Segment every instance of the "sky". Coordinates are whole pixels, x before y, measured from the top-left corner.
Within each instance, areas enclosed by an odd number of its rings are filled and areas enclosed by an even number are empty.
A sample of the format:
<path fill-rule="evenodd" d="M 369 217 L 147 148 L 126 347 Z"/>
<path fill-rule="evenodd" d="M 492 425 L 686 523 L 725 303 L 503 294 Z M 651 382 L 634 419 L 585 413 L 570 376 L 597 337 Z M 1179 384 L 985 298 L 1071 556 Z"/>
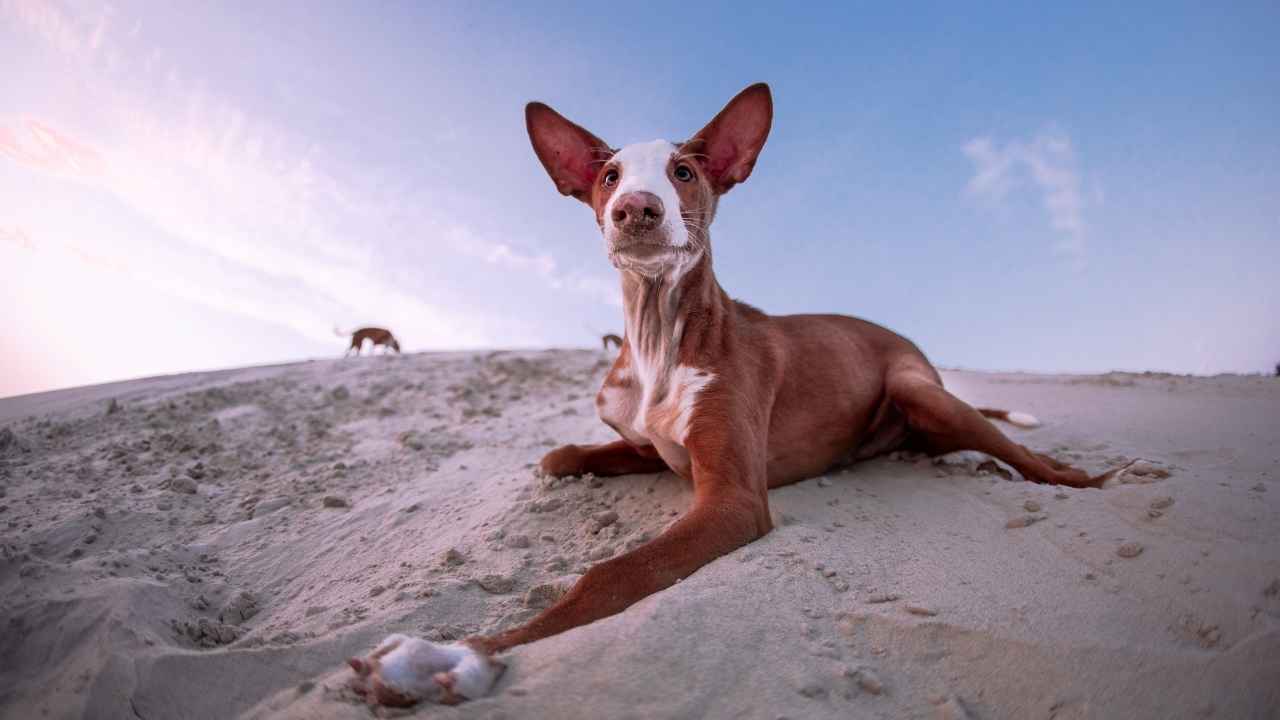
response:
<path fill-rule="evenodd" d="M 588 207 L 558 194 L 528 145 L 522 106 L 541 99 L 616 147 L 657 138 L 682 140 L 706 123 L 737 91 L 756 81 L 771 83 L 775 105 L 774 129 L 751 178 L 722 199 L 712 234 L 717 276 L 727 292 L 773 313 L 838 312 L 872 319 L 909 337 L 942 367 L 1051 372 L 1146 370 L 1198 373 L 1271 371 L 1280 353 L 1280 4 L 1238 2 L 1215 8 L 1176 3 L 941 4 L 748 4 L 185 2 L 0 2 L 0 396 L 163 373 L 340 356 L 346 345 L 333 331 L 373 323 L 394 329 L 406 351 L 591 345 L 622 326 L 619 285 Z"/>

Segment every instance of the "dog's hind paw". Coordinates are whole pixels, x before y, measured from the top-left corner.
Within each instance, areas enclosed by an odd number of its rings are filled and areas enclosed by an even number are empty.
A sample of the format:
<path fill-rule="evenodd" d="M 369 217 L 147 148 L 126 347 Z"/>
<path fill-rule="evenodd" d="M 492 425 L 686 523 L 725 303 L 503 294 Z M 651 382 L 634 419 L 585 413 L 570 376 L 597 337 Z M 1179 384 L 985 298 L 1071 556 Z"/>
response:
<path fill-rule="evenodd" d="M 350 687 L 372 704 L 395 706 L 408 706 L 424 701 L 454 704 L 482 697 L 488 693 L 505 669 L 504 664 L 496 660 L 479 644 L 468 642 L 438 644 L 417 638 L 396 634 L 387 637 L 369 656 L 348 660 L 355 674 Z"/>

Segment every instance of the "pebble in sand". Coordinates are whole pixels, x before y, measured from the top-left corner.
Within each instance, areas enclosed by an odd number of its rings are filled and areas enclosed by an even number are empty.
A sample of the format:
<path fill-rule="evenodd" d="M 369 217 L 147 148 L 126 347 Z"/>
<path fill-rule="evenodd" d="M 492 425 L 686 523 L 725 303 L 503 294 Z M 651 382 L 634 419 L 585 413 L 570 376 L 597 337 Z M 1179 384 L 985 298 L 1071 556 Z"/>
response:
<path fill-rule="evenodd" d="M 1130 559 L 1138 557 L 1144 550 L 1144 546 L 1137 542 L 1130 542 L 1121 545 L 1117 548 L 1116 553 L 1120 558 Z"/>

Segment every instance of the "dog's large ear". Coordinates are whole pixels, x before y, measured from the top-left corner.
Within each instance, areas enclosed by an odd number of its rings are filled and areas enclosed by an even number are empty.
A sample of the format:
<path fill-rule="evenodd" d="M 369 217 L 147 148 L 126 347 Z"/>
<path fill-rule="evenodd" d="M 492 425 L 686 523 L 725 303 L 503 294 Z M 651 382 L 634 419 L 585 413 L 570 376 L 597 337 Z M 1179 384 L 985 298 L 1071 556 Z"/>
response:
<path fill-rule="evenodd" d="M 728 103 L 712 121 L 685 144 L 687 151 L 698 159 L 709 176 L 714 190 L 721 195 L 749 177 L 768 136 L 772 120 L 772 97 L 767 83 L 757 83 L 743 90 Z"/>
<path fill-rule="evenodd" d="M 590 204 L 593 185 L 601 167 L 614 152 L 607 144 L 583 128 L 565 118 L 550 107 L 540 102 L 531 102 L 526 107 L 526 123 L 529 136 L 536 154 L 560 192 Z"/>

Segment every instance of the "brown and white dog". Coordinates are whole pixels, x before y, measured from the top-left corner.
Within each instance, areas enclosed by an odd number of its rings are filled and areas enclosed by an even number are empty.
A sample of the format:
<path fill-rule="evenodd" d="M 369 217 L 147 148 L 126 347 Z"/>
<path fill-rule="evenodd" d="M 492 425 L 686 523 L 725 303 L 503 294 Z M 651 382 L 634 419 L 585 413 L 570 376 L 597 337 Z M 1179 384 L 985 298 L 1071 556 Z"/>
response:
<path fill-rule="evenodd" d="M 401 352 L 399 342 L 388 329 L 376 327 L 363 327 L 350 333 L 350 344 L 346 353 L 347 357 L 353 353 L 358 356 L 366 339 L 372 342 L 371 352 L 380 345 L 387 351 Z M 335 333 L 345 338 L 347 334 L 335 328 Z"/>
<path fill-rule="evenodd" d="M 693 505 L 686 514 L 648 544 L 592 567 L 560 601 L 523 625 L 494 636 L 473 638 L 470 646 L 492 653 L 550 636 L 618 612 L 772 530 L 767 490 L 820 474 L 833 466 L 905 448 L 935 454 L 965 449 L 979 450 L 1005 461 L 1030 481 L 1086 488 L 1104 482 L 1008 440 L 986 417 L 1034 427 L 1035 419 L 1023 413 L 974 409 L 945 390 L 936 369 L 910 341 L 869 321 L 838 315 L 771 316 L 729 297 L 713 275 L 710 229 L 720 197 L 749 177 L 772 125 L 772 99 L 768 86 L 759 83 L 742 91 L 704 128 L 683 144 L 658 140 L 615 149 L 540 102 L 526 106 L 527 127 L 535 152 L 560 191 L 589 205 L 602 232 L 608 257 L 621 274 L 626 328 L 621 350 L 596 398 L 599 416 L 622 437 L 601 445 L 559 447 L 541 459 L 541 471 L 556 477 L 589 473 L 605 476 L 670 470 L 693 483 Z"/>

